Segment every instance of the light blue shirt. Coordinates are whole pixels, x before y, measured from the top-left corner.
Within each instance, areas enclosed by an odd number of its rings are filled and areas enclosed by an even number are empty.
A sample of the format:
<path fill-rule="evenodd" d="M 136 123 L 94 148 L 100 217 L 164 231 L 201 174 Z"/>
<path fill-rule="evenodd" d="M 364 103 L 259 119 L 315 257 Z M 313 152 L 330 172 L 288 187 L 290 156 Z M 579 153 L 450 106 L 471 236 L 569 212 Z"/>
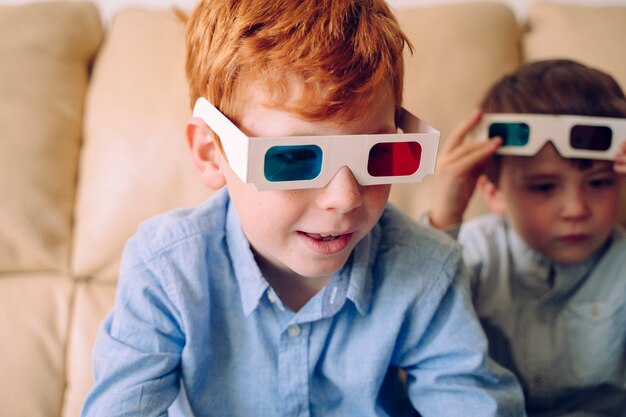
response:
<path fill-rule="evenodd" d="M 491 214 L 463 223 L 459 235 L 459 241 L 464 247 L 464 257 L 472 272 L 474 305 L 488 335 L 491 356 L 498 362 L 516 373 L 522 384 L 526 397 L 528 415 L 533 416 L 626 416 L 626 237 L 623 230 L 616 229 L 605 246 L 588 261 L 574 265 L 558 265 L 528 246 L 509 226 L 504 217 Z"/>
<path fill-rule="evenodd" d="M 125 248 L 114 310 L 103 323 L 95 348 L 94 359 L 96 382 L 83 407 L 82 416 L 165 416 L 177 397 L 169 415 L 185 414 L 185 408 L 198 416 L 322 416 L 326 417 L 411 415 L 411 402 L 423 417 L 455 417 L 524 416 L 522 393 L 514 376 L 486 359 L 486 341 L 466 291 L 467 279 L 458 245 L 446 236 L 414 224 L 395 209 L 388 207 L 374 229 L 357 245 L 345 267 L 297 313 L 286 309 L 259 271 L 227 193 L 223 190 L 198 208 L 174 211 L 145 223 Z M 406 370 L 409 401 L 400 388 L 397 367 Z M 186 392 L 187 406 L 180 395 Z"/>

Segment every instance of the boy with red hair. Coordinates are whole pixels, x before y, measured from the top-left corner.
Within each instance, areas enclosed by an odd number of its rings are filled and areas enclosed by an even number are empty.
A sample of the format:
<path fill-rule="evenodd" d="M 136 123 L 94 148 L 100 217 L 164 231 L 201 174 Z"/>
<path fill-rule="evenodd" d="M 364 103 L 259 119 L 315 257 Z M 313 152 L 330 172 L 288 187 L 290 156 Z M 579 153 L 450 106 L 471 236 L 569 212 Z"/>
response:
<path fill-rule="evenodd" d="M 83 416 L 161 415 L 288 416 L 364 416 L 413 415 L 416 408 L 422 416 L 523 416 L 521 392 L 513 376 L 487 360 L 485 339 L 464 289 L 465 275 L 458 246 L 444 235 L 415 225 L 387 203 L 392 181 L 418 180 L 432 169 L 438 135 L 401 108 L 403 67 L 402 50 L 408 42 L 384 1 L 313 0 L 295 1 L 257 0 L 201 0 L 188 21 L 187 71 L 194 114 L 186 129 L 193 160 L 204 184 L 213 190 L 227 186 L 198 208 L 174 211 L 145 223 L 125 248 L 115 309 L 104 323 L 95 348 L 96 384 L 83 408 Z M 407 372 L 408 398 L 399 398 L 398 367 Z"/>

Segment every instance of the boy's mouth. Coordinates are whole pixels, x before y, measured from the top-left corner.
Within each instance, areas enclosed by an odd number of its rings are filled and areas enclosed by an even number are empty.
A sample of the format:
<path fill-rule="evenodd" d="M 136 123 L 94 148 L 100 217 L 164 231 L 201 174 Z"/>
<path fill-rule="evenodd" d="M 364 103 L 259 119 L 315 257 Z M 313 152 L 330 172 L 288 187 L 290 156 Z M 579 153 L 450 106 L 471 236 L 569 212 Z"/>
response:
<path fill-rule="evenodd" d="M 584 242 L 588 240 L 590 235 L 579 233 L 575 234 L 572 234 L 560 236 L 558 239 L 560 242 L 568 244 L 576 244 Z"/>
<path fill-rule="evenodd" d="M 307 236 L 316 240 L 324 242 L 338 239 L 341 235 L 335 235 L 327 234 L 329 235 L 324 234 L 314 233 L 305 233 Z"/>
<path fill-rule="evenodd" d="M 301 231 L 297 233 L 304 238 L 305 243 L 309 249 L 321 254 L 328 255 L 333 255 L 339 253 L 348 247 L 352 239 L 354 232 L 339 233 L 335 234 L 327 233 L 310 233 Z"/>

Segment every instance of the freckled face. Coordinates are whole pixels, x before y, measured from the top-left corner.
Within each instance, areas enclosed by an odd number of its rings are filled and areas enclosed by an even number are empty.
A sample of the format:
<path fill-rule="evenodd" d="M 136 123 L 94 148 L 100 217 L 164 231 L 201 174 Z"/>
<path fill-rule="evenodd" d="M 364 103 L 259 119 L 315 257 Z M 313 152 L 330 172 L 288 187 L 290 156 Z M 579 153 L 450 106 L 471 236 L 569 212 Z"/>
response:
<path fill-rule="evenodd" d="M 586 260 L 605 242 L 616 223 L 619 207 L 619 186 L 617 177 L 612 168 L 612 163 L 607 161 L 594 161 L 590 168 L 581 169 L 570 161 L 561 157 L 553 146 L 547 144 L 535 157 L 503 157 L 499 186 L 506 213 L 512 225 L 519 235 L 535 249 L 557 262 L 567 264 L 577 263 Z"/>
<path fill-rule="evenodd" d="M 244 232 L 257 256 L 262 258 L 261 266 L 265 275 L 277 269 L 281 274 L 326 279 L 343 266 L 355 246 L 373 227 L 378 221 L 388 200 L 390 185 L 361 186 L 347 167 L 342 167 L 325 187 L 313 189 L 258 191 L 253 184 L 244 184 L 222 159 L 220 164 L 226 179 L 230 195 L 238 211 Z M 389 94 L 381 93 L 378 100 L 369 108 L 365 109 L 359 119 L 346 121 L 308 121 L 300 119 L 294 114 L 262 106 L 264 102 L 262 93 L 255 92 L 246 103 L 239 126 L 249 137 L 264 136 L 330 135 L 377 133 L 395 133 L 394 102 Z"/>

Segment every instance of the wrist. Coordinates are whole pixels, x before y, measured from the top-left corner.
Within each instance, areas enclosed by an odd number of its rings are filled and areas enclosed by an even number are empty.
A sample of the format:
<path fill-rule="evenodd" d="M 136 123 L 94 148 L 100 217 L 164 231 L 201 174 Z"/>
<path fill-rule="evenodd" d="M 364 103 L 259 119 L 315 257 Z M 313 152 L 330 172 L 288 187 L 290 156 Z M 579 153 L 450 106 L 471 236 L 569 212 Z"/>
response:
<path fill-rule="evenodd" d="M 435 210 L 431 210 L 428 214 L 428 218 L 431 226 L 437 229 L 444 229 L 452 227 L 459 225 L 462 221 L 463 213 L 443 212 Z"/>

